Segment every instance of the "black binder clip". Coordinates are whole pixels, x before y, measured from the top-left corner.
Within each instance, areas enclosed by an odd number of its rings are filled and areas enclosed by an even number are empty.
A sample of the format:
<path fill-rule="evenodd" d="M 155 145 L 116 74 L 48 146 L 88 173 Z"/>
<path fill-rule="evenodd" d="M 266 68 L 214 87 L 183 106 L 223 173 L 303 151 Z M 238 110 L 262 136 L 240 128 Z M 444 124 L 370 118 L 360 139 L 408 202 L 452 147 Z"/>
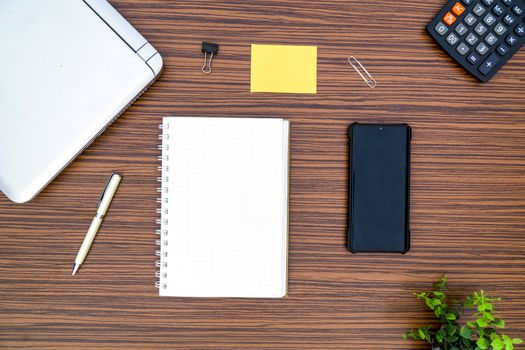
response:
<path fill-rule="evenodd" d="M 202 45 L 202 51 L 204 54 L 204 61 L 202 69 L 202 72 L 208 74 L 212 72 L 212 62 L 213 56 L 218 54 L 219 46 L 218 44 L 213 43 L 203 42 Z M 210 55 L 209 62 L 208 64 L 207 59 L 208 54 Z"/>

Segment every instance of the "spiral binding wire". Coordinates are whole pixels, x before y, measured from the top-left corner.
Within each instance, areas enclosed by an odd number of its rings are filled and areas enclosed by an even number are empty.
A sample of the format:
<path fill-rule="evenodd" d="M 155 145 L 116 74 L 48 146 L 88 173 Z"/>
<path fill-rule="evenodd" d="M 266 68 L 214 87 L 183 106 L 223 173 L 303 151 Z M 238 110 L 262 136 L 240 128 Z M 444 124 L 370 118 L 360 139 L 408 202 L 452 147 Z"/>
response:
<path fill-rule="evenodd" d="M 161 207 L 155 210 L 159 217 L 156 221 L 156 223 L 159 227 L 155 232 L 160 238 L 156 240 L 156 244 L 159 248 L 156 252 L 156 256 L 161 258 L 155 262 L 155 266 L 160 269 L 155 274 L 157 280 L 154 287 L 161 289 L 167 289 L 167 274 L 166 269 L 168 266 L 168 260 L 167 262 L 168 253 L 165 249 L 168 245 L 168 231 L 167 227 L 168 223 L 168 209 L 167 205 L 169 201 L 167 195 L 168 191 L 169 173 L 169 167 L 168 163 L 169 159 L 169 147 L 168 143 L 169 137 L 169 123 L 159 125 L 159 127 L 162 131 L 158 139 L 163 142 L 158 146 L 158 150 L 163 153 L 157 159 L 162 163 L 156 168 L 162 174 L 157 179 L 160 185 L 157 189 L 157 192 L 160 193 L 160 197 L 156 201 Z"/>

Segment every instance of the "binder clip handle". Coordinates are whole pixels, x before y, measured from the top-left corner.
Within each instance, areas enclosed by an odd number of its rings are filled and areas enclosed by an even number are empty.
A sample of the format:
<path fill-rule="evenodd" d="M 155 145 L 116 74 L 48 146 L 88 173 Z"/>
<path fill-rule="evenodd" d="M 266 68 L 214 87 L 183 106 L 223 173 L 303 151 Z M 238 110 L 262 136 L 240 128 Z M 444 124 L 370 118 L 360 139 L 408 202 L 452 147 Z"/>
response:
<path fill-rule="evenodd" d="M 213 56 L 218 54 L 219 46 L 218 44 L 206 42 L 202 42 L 202 51 L 204 54 L 204 62 L 202 68 L 202 72 L 206 74 L 208 74 L 212 72 L 212 64 Z M 209 56 L 209 62 L 208 59 L 208 54 Z"/>

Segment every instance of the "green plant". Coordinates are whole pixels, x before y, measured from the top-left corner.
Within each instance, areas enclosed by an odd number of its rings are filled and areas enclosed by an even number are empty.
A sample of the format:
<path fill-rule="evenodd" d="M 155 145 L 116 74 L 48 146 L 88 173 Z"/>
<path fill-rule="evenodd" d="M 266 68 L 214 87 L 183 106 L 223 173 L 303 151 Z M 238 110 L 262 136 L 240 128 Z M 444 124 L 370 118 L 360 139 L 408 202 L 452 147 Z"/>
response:
<path fill-rule="evenodd" d="M 466 298 L 464 302 L 455 306 L 449 304 L 447 297 L 447 275 L 440 277 L 439 282 L 435 284 L 433 290 L 414 294 L 418 299 L 423 301 L 434 314 L 438 321 L 437 326 L 421 327 L 405 333 L 402 338 L 426 341 L 436 349 L 449 350 L 513 350 L 515 344 L 521 344 L 524 340 L 517 338 L 512 339 L 500 331 L 505 325 L 505 321 L 494 316 L 494 303 L 502 299 L 489 297 L 482 291 L 473 293 Z M 473 310 L 473 320 L 460 325 L 459 321 L 465 310 Z"/>

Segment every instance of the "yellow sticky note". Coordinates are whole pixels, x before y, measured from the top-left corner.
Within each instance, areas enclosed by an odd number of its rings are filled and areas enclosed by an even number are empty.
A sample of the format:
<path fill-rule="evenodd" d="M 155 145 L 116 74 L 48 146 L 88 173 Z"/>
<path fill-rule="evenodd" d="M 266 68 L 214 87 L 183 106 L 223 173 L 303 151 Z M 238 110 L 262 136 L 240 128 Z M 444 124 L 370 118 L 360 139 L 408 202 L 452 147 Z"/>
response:
<path fill-rule="evenodd" d="M 262 45 L 252 44 L 251 49 L 251 92 L 303 93 L 310 93 L 315 94 L 317 85 L 317 46 L 311 46 L 271 45 Z"/>

